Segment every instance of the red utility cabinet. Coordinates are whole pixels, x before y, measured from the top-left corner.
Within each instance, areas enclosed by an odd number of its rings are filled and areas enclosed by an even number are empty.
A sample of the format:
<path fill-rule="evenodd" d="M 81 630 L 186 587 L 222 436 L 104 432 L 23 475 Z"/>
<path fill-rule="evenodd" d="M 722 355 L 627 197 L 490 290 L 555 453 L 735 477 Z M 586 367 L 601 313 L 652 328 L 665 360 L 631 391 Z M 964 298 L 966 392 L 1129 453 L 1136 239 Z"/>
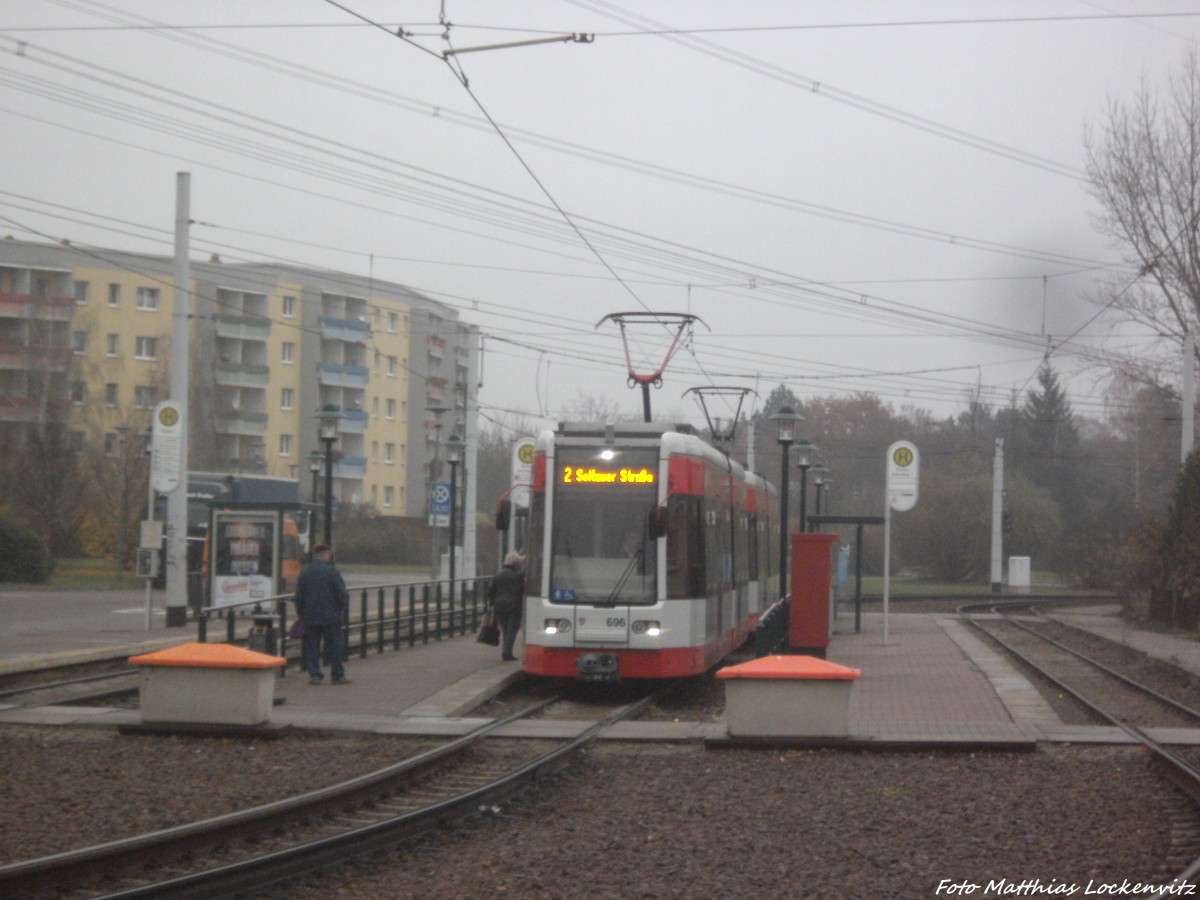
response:
<path fill-rule="evenodd" d="M 796 533 L 791 536 L 791 580 L 789 628 L 789 650 L 824 658 L 830 642 L 831 632 L 831 592 L 833 565 L 833 549 L 840 539 L 837 535 L 818 533 Z"/>

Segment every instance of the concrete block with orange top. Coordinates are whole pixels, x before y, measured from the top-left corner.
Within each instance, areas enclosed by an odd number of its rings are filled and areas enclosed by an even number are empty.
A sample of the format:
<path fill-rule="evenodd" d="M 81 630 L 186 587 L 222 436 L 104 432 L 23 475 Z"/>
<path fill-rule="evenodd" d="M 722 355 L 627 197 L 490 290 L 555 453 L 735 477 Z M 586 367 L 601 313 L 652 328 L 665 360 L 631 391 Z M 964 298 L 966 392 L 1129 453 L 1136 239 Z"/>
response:
<path fill-rule="evenodd" d="M 207 643 L 187 643 L 180 646 L 129 658 L 130 665 L 141 667 L 140 701 L 143 723 L 165 723 L 219 725 L 259 725 L 268 722 L 273 704 L 276 670 L 286 664 L 285 659 L 227 644 Z"/>
<path fill-rule="evenodd" d="M 840 737 L 848 735 L 850 691 L 854 681 L 860 677 L 861 671 L 811 656 L 797 655 L 773 655 L 719 670 L 716 677 L 725 682 L 726 700 L 725 715 L 730 737 Z"/>

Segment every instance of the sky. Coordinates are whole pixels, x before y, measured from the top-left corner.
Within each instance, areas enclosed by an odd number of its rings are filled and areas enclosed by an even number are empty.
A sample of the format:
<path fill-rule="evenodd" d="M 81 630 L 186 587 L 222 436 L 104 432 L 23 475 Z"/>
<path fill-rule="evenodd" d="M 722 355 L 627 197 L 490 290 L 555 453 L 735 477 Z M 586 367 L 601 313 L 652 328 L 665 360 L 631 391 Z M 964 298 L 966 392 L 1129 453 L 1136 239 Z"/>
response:
<path fill-rule="evenodd" d="M 481 413 L 487 422 L 541 427 L 587 404 L 639 415 L 642 401 L 626 377 L 660 369 L 680 320 L 689 321 L 651 399 L 655 414 L 704 422 L 692 388 L 746 389 L 746 412 L 783 384 L 801 399 L 875 393 L 894 408 L 955 416 L 974 396 L 996 409 L 1035 387 L 1037 367 L 1049 357 L 1077 414 L 1104 417 L 1104 386 L 1096 359 L 1162 351 L 1146 337 L 1108 322 L 1093 299 L 1103 283 L 1124 284 L 1137 274 L 1095 226 L 1099 210 L 1086 181 L 1086 134 L 1101 132 L 1110 102 L 1130 99 L 1143 82 L 1161 90 L 1200 36 L 1200 0 L 836 2 L 365 0 L 183 3 L 170 0 L 8 0 L 0 6 L 0 234 L 170 256 L 177 172 L 191 173 L 192 258 L 302 264 L 399 282 L 451 306 L 483 333 Z M 638 313 L 625 330 L 630 362 L 614 313 Z M 730 414 L 731 395 L 713 400 L 716 414 Z"/>

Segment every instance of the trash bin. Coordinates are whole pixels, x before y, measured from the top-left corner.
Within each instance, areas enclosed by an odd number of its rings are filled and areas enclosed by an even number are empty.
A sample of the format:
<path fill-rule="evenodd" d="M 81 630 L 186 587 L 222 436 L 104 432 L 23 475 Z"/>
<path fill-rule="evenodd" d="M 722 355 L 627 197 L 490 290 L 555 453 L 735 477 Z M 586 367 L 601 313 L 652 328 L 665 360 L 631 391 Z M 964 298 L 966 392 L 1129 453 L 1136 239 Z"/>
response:
<path fill-rule="evenodd" d="M 278 657 L 278 627 L 279 617 L 272 614 L 253 613 L 251 617 L 253 622 L 248 638 L 247 649 Z"/>

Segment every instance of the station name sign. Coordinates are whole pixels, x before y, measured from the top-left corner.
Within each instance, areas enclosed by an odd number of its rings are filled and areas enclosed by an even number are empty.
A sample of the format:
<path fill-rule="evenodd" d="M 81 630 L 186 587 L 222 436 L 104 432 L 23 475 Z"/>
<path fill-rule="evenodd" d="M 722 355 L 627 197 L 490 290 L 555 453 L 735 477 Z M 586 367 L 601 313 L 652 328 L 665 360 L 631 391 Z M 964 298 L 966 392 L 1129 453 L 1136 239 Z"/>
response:
<path fill-rule="evenodd" d="M 630 485 L 641 484 L 653 484 L 656 480 L 654 473 L 645 468 L 638 470 L 623 468 L 619 470 L 605 470 L 592 467 L 580 467 L 566 466 L 562 468 L 561 483 L 566 484 L 603 484 L 607 485 L 618 484 Z"/>

